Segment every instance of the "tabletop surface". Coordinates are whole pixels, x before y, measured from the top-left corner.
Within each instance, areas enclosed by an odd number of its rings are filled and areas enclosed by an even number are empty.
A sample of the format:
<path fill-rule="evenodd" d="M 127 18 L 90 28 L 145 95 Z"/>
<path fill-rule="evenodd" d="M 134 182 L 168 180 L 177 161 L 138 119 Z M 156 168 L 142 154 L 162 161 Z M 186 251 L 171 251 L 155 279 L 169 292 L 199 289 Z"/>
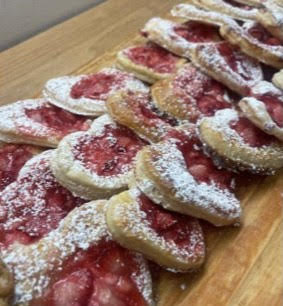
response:
<path fill-rule="evenodd" d="M 243 224 L 240 228 L 229 227 L 220 229 L 204 224 L 207 243 L 207 258 L 205 266 L 199 271 L 189 274 L 175 274 L 167 272 L 163 272 L 157 284 L 156 289 L 160 306 L 186 305 L 197 306 L 276 306 L 282 305 L 283 295 L 282 206 L 283 172 L 275 176 L 267 178 L 254 178 L 242 184 L 237 193 L 243 204 L 244 215 Z M 39 95 L 43 85 L 48 79 L 65 74 L 89 73 L 113 63 L 115 56 L 115 52 L 133 41 L 140 41 L 137 32 L 148 19 L 154 16 L 165 16 L 172 6 L 181 2 L 174 0 L 156 0 L 152 1 L 140 0 L 109 0 L 94 8 L 48 30 L 12 48 L 0 53 L 0 105 L 23 99 L 35 97 Z"/>

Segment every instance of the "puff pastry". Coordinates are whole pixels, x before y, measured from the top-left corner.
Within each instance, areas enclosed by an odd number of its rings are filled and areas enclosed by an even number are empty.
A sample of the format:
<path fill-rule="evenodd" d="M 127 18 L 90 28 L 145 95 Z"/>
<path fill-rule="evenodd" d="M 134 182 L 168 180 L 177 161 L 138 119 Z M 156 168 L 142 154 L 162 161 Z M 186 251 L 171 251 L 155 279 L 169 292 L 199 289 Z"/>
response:
<path fill-rule="evenodd" d="M 282 41 L 283 41 L 283 7 L 278 5 L 274 1 L 270 0 L 264 2 L 264 8 L 258 10 L 256 17 L 256 20 L 266 29 L 274 36 L 278 38 Z"/>
<path fill-rule="evenodd" d="M 256 16 L 257 10 L 254 6 L 249 6 L 246 2 L 245 4 L 232 0 L 191 0 L 192 4 L 193 4 L 202 8 L 218 12 L 236 19 L 243 20 L 254 20 Z"/>
<path fill-rule="evenodd" d="M 0 195 L 0 249 L 6 248 L 12 245 L 19 244 L 29 244 L 36 241 L 58 226 L 60 220 L 66 216 L 70 210 L 83 203 L 82 199 L 74 197 L 70 192 L 58 184 L 50 169 L 50 159 L 52 151 L 48 150 L 34 157 L 27 162 L 20 171 L 16 180 L 5 188 Z"/>
<path fill-rule="evenodd" d="M 189 63 L 180 68 L 177 73 L 173 75 L 168 79 L 156 82 L 152 87 L 152 96 L 155 103 L 162 111 L 166 112 L 179 119 L 188 120 L 191 122 L 196 122 L 200 117 L 205 116 L 213 115 L 216 110 L 233 107 L 231 100 L 228 95 L 226 88 L 223 85 L 204 74 L 198 69 Z"/>
<path fill-rule="evenodd" d="M 177 130 L 169 134 L 168 138 L 163 141 L 144 148 L 137 154 L 137 162 L 135 172 L 135 183 L 151 200 L 167 209 L 206 220 L 217 226 L 239 223 L 241 215 L 241 208 L 239 202 L 235 197 L 232 191 L 234 181 L 233 176 L 230 172 L 218 169 L 214 166 L 212 161 L 202 151 L 202 145 L 197 136 L 194 126 L 189 126 L 180 131 Z"/>
<path fill-rule="evenodd" d="M 273 135 L 279 139 L 279 140 L 283 141 L 283 95 L 282 91 L 278 89 L 270 83 L 265 81 L 262 81 L 252 88 L 251 97 L 246 97 L 242 99 L 239 103 L 240 108 L 246 117 L 251 121 L 259 128 L 268 134 Z"/>
<path fill-rule="evenodd" d="M 153 42 L 175 54 L 184 57 L 189 58 L 191 57 L 191 53 L 197 46 L 201 45 L 205 45 L 212 42 L 220 41 L 221 39 L 218 33 L 218 29 L 213 25 L 194 21 L 190 21 L 183 24 L 179 24 L 172 21 L 159 18 L 156 17 L 149 20 L 146 24 L 142 31 L 143 35 L 148 38 L 148 40 Z"/>
<path fill-rule="evenodd" d="M 164 134 L 172 128 L 172 126 L 177 125 L 177 121 L 173 118 L 167 115 L 156 108 L 148 94 L 139 93 L 135 93 L 127 91 L 121 91 L 110 97 L 107 102 L 107 108 L 110 115 L 117 122 L 131 129 L 141 137 L 151 142 L 155 142 L 161 139 Z"/>
<path fill-rule="evenodd" d="M 220 42 L 222 43 L 205 45 L 196 47 L 192 56 L 192 62 L 198 67 L 210 76 L 239 94 L 244 96 L 250 93 L 250 88 L 263 79 L 262 69 L 259 63 L 255 60 L 236 49 L 230 44 L 226 42 Z"/>
<path fill-rule="evenodd" d="M 10 304 L 13 293 L 14 287 L 14 283 L 12 273 L 10 273 L 10 272 L 1 260 L 0 261 L 0 305 L 3 306 L 8 306 L 12 304 Z"/>
<path fill-rule="evenodd" d="M 280 70 L 280 71 L 274 74 L 272 78 L 272 83 L 280 89 L 283 90 L 283 70 Z"/>
<path fill-rule="evenodd" d="M 122 69 L 134 74 L 137 78 L 148 83 L 152 84 L 158 80 L 167 78 L 186 62 L 185 60 L 176 56 L 164 49 L 155 44 L 149 44 L 144 45 L 134 46 L 124 49 L 117 53 L 117 66 Z"/>
<path fill-rule="evenodd" d="M 256 58 L 260 61 L 266 64 L 279 69 L 283 67 L 283 46 L 280 40 L 272 35 L 263 27 L 258 23 L 251 21 L 252 22 L 247 22 L 240 26 L 235 23 L 231 23 L 231 22 L 223 24 L 220 28 L 220 34 L 228 41 L 232 44 L 239 47 L 242 51 L 252 57 Z"/>
<path fill-rule="evenodd" d="M 68 135 L 61 141 L 51 160 L 51 166 L 54 174 L 60 183 L 75 194 L 87 199 L 96 199 L 107 198 L 116 193 L 126 189 L 129 178 L 131 176 L 135 155 L 146 143 L 129 129 L 117 124 L 107 115 L 103 115 L 94 121 L 90 130 L 86 132 L 79 132 Z"/>
<path fill-rule="evenodd" d="M 175 5 L 171 11 L 171 15 L 175 17 L 181 18 L 188 21 L 193 20 L 198 21 L 209 24 L 213 24 L 219 26 L 223 23 L 227 16 L 224 15 L 220 13 L 213 11 L 208 11 L 196 6 L 185 3 Z M 230 19 L 230 17 L 227 18 Z M 193 2 L 195 1 L 190 1 Z"/>
<path fill-rule="evenodd" d="M 11 143 L 17 143 L 32 144 L 47 147 L 56 147 L 61 139 L 66 135 L 75 131 L 86 130 L 90 127 L 91 122 L 88 118 L 76 115 L 52 105 L 45 99 L 33 99 L 15 102 L 11 104 L 0 107 L 0 117 L 4 119 L 0 121 L 0 140 Z"/>
<path fill-rule="evenodd" d="M 20 170 L 25 163 L 36 154 L 40 152 L 40 149 L 37 147 L 29 145 L 14 144 L 10 144 L 0 143 L 0 192 L 8 185 L 14 181 L 15 181 Z"/>
<path fill-rule="evenodd" d="M 155 204 L 137 189 L 133 189 L 114 196 L 110 199 L 109 206 L 107 210 L 107 222 L 109 229 L 116 241 L 127 248 L 140 252 L 150 259 L 162 266 L 171 270 L 180 271 L 184 272 L 194 268 L 198 268 L 204 262 L 205 252 L 204 237 L 198 220 L 194 218 L 167 211 L 160 206 Z"/>
<path fill-rule="evenodd" d="M 199 131 L 200 137 L 206 146 L 207 151 L 210 153 L 215 162 L 231 169 L 240 170 L 246 170 L 260 174 L 271 173 L 283 167 L 283 144 L 278 142 L 275 138 L 264 133 L 246 118 L 238 115 L 237 111 L 230 109 L 227 109 L 216 112 L 214 117 L 204 118 L 199 122 Z"/>
<path fill-rule="evenodd" d="M 3 260 L 13 273 L 15 282 L 15 304 L 30 306 L 48 306 L 52 305 L 61 306 L 73 305 L 80 306 L 103 305 L 135 305 L 140 306 L 153 305 L 151 278 L 146 262 L 141 255 L 127 250 L 115 243 L 108 232 L 104 216 L 106 207 L 106 201 L 89 202 L 74 210 L 61 222 L 59 227 L 33 245 L 27 246 L 20 246 L 2 254 Z"/>
<path fill-rule="evenodd" d="M 65 76 L 49 80 L 45 85 L 43 92 L 43 94 L 52 104 L 65 109 L 73 113 L 88 116 L 99 116 L 106 112 L 105 102 L 109 95 L 120 89 L 126 89 L 136 91 L 136 90 L 141 91 L 148 92 L 148 87 L 139 80 L 135 79 L 133 75 L 114 68 L 103 68 L 100 72 L 89 75 L 69 76 Z"/>

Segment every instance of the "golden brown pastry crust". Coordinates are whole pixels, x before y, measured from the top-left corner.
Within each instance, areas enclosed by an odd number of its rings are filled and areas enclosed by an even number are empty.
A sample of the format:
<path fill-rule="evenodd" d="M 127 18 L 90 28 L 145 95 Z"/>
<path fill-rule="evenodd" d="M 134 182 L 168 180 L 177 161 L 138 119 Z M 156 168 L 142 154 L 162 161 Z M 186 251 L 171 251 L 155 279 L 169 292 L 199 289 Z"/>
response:
<path fill-rule="evenodd" d="M 199 117 L 203 116 L 197 105 L 197 98 L 194 97 L 194 93 L 191 95 L 178 87 L 174 89 L 174 86 L 178 86 L 176 83 L 182 77 L 186 78 L 186 75 L 188 75 L 188 79 L 191 78 L 191 80 L 186 86 L 193 91 L 194 89 L 197 91 L 202 89 L 204 94 L 206 89 L 201 87 L 200 84 L 208 84 L 211 78 L 203 73 L 191 64 L 189 63 L 180 68 L 177 73 L 173 75 L 169 78 L 165 80 L 159 81 L 154 84 L 151 89 L 152 96 L 155 104 L 163 111 L 169 114 L 178 119 L 187 120 L 191 122 L 195 122 Z M 224 92 L 226 102 L 232 105 L 231 101 L 228 96 L 227 92 Z M 182 83 L 180 86 L 184 86 Z M 195 85 L 197 88 L 194 88 Z"/>
<path fill-rule="evenodd" d="M 130 59 L 127 55 L 127 51 L 138 46 L 134 46 L 126 49 L 122 50 L 117 53 L 117 57 L 116 62 L 117 67 L 130 73 L 133 73 L 137 78 L 150 84 L 152 84 L 159 80 L 167 78 L 186 62 L 186 60 L 181 58 L 177 59 L 176 58 L 175 70 L 170 73 L 164 73 L 158 72 L 151 68 L 141 64 L 136 63 Z"/>
<path fill-rule="evenodd" d="M 262 43 L 249 34 L 248 31 L 251 27 L 255 26 L 257 24 L 254 22 L 247 22 L 241 27 L 235 23 L 230 22 L 221 25 L 220 30 L 220 34 L 228 41 L 233 45 L 237 46 L 245 53 L 252 57 L 253 57 L 266 64 L 279 69 L 283 67 L 283 45 L 277 46 L 269 45 Z"/>
<path fill-rule="evenodd" d="M 108 208 L 107 209 L 107 221 L 108 227 L 113 236 L 119 243 L 125 247 L 139 252 L 160 265 L 171 270 L 183 272 L 197 268 L 203 263 L 205 255 L 203 241 L 202 231 L 200 225 L 196 219 L 192 219 L 192 226 L 196 232 L 194 240 L 194 244 L 189 252 L 183 251 L 173 242 L 166 241 L 162 236 L 158 236 L 147 224 L 143 217 L 143 214 L 139 206 L 138 199 L 140 192 L 138 189 L 131 189 L 115 196 L 110 199 Z M 198 244 L 201 250 L 197 251 L 194 246 Z"/>
<path fill-rule="evenodd" d="M 187 169 L 184 159 L 176 145 L 170 141 L 164 141 L 144 148 L 137 154 L 137 161 L 135 171 L 135 184 L 151 199 L 156 203 L 160 204 L 166 209 L 178 212 L 206 220 L 217 226 L 229 225 L 240 222 L 241 210 L 239 202 L 230 191 L 219 189 L 217 186 L 209 185 L 205 183 L 200 184 L 194 178 Z"/>
<path fill-rule="evenodd" d="M 12 305 L 10 304 L 14 289 L 14 282 L 12 273 L 11 273 L 1 260 L 0 261 L 0 306 L 5 306 Z"/>
<path fill-rule="evenodd" d="M 282 90 L 283 90 L 283 69 L 273 75 L 272 82 L 275 86 Z"/>
<path fill-rule="evenodd" d="M 248 171 L 261 174 L 271 173 L 283 167 L 283 145 L 278 142 L 273 142 L 270 146 L 253 147 L 243 142 L 239 134 L 230 128 L 229 124 L 239 118 L 238 113 L 234 110 L 227 109 L 225 110 L 221 110 L 216 113 L 214 117 L 204 118 L 199 122 L 199 132 L 201 140 L 203 141 L 211 155 L 216 161 L 230 169 L 243 170 L 248 170 Z"/>
<path fill-rule="evenodd" d="M 121 91 L 110 97 L 107 101 L 107 108 L 110 115 L 114 120 L 123 125 L 131 129 L 137 134 L 141 137 L 151 142 L 155 142 L 160 140 L 164 134 L 171 129 L 170 124 L 161 119 L 156 115 L 155 119 L 147 118 L 143 116 L 142 110 L 140 110 L 140 100 L 142 104 L 141 107 L 143 109 L 147 109 L 151 112 L 151 107 L 153 106 L 148 95 L 144 95 L 143 93 L 133 93 L 126 91 Z"/>

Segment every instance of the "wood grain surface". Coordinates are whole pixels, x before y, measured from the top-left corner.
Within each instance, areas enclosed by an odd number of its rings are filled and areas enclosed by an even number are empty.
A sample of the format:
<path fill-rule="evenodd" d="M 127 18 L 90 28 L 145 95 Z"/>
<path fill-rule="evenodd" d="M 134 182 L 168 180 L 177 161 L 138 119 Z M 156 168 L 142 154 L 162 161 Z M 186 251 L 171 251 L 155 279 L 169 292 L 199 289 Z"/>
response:
<path fill-rule="evenodd" d="M 175 274 L 167 272 L 162 273 L 156 285 L 158 300 L 158 306 L 186 306 L 278 306 L 283 304 L 283 259 L 282 210 L 283 172 L 271 177 L 262 177 L 242 178 L 237 193 L 243 204 L 244 216 L 242 227 L 236 227 L 216 228 L 204 223 L 207 245 L 207 258 L 205 266 L 199 271 L 188 274 Z M 87 73 L 96 71 L 102 67 L 110 65 L 114 62 L 116 51 L 135 42 L 143 41 L 136 33 L 150 17 L 168 13 L 171 7 L 182 1 L 168 0 L 108 0 L 108 1 L 37 36 L 19 45 L 0 53 L 0 104 L 5 104 L 18 100 L 38 96 L 46 80 L 57 76 L 74 73 Z"/>

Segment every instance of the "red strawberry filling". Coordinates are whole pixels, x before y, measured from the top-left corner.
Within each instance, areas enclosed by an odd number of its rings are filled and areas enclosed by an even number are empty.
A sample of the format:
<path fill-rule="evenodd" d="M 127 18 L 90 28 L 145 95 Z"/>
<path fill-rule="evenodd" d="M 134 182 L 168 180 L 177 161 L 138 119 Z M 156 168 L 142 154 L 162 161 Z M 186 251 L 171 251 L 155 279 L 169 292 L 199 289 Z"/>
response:
<path fill-rule="evenodd" d="M 149 222 L 150 228 L 154 230 L 158 235 L 163 237 L 167 241 L 172 241 L 177 245 L 183 250 L 192 252 L 192 247 L 194 248 L 193 253 L 197 254 L 204 253 L 204 245 L 203 241 L 200 237 L 202 236 L 202 232 L 197 220 L 195 218 L 179 214 L 174 212 L 168 211 L 164 209 L 159 205 L 154 204 L 149 198 L 142 194 L 139 198 L 140 205 L 140 209 L 144 212 L 146 216 L 146 220 Z"/>
<path fill-rule="evenodd" d="M 59 222 L 67 215 L 70 210 L 83 203 L 82 199 L 76 198 L 66 189 L 58 184 L 50 170 L 49 163 L 46 159 L 42 159 L 39 164 L 35 164 L 22 176 L 17 179 L 17 181 L 7 187 L 2 193 L 0 197 L 0 246 L 6 247 L 17 241 L 22 244 L 29 244 L 34 242 L 39 239 L 58 226 Z"/>
<path fill-rule="evenodd" d="M 283 103 L 282 98 L 281 96 L 281 100 L 279 96 L 278 96 L 270 94 L 266 94 L 262 95 L 256 95 L 255 97 L 259 100 L 265 104 L 267 111 L 271 117 L 276 123 L 279 127 L 283 127 Z"/>
<path fill-rule="evenodd" d="M 50 128 L 55 129 L 57 134 L 58 132 L 62 137 L 70 133 L 77 131 L 83 131 L 88 130 L 90 126 L 87 120 L 89 120 L 84 116 L 76 115 L 69 112 L 53 105 L 49 104 L 48 105 L 35 109 L 26 109 L 25 112 L 28 117 L 32 120 Z"/>
<path fill-rule="evenodd" d="M 134 63 L 145 66 L 152 69 L 157 72 L 162 73 L 173 73 L 176 69 L 176 65 L 178 58 L 164 49 L 156 45 L 152 45 L 140 46 L 131 48 L 126 51 L 126 54 Z"/>
<path fill-rule="evenodd" d="M 79 142 L 75 147 L 74 158 L 83 162 L 86 167 L 100 176 L 108 176 L 117 175 L 129 170 L 132 162 L 137 153 L 146 143 L 141 139 L 137 135 L 127 128 L 122 126 L 114 127 L 110 125 L 106 125 L 102 136 L 86 135 L 79 140 Z"/>
<path fill-rule="evenodd" d="M 247 119 L 242 117 L 238 121 L 234 121 L 230 123 L 230 127 L 236 131 L 241 137 L 245 143 L 252 147 L 257 147 L 266 146 L 270 145 L 273 141 L 274 139 L 272 136 L 268 135 L 255 126 L 252 122 Z"/>
<path fill-rule="evenodd" d="M 224 86 L 218 82 L 204 75 L 193 66 L 189 66 L 188 68 L 184 69 L 182 73 L 175 78 L 173 85 L 175 95 L 180 97 L 187 105 L 191 104 L 195 101 L 200 112 L 204 115 L 208 116 L 212 116 L 218 110 L 231 107 L 231 105 L 225 97 L 226 91 Z M 192 120 L 195 122 L 199 116 L 195 116 L 197 117 Z"/>
<path fill-rule="evenodd" d="M 6 144 L 0 148 L 0 191 L 2 191 L 5 187 L 11 183 L 16 180 L 18 174 L 23 165 L 33 156 L 32 151 L 32 147 L 27 145 L 22 145 Z"/>
<path fill-rule="evenodd" d="M 254 38 L 261 42 L 262 43 L 273 46 L 282 46 L 282 45 L 281 41 L 277 38 L 272 36 L 264 27 L 257 23 L 256 24 L 248 29 L 248 33 Z"/>
<path fill-rule="evenodd" d="M 79 251 L 74 255 L 66 260 L 62 266 L 62 270 L 58 270 L 52 275 L 50 284 L 42 297 L 36 299 L 31 302 L 31 306 L 106 306 L 143 306 L 147 305 L 138 287 L 138 278 L 142 272 L 134 254 L 112 241 L 102 242 L 97 246 L 92 247 L 86 251 Z"/>
<path fill-rule="evenodd" d="M 95 99 L 104 100 L 106 99 L 106 95 L 115 87 L 116 88 L 121 87 L 124 83 L 126 78 L 125 74 L 119 73 L 108 74 L 101 72 L 99 73 L 93 74 L 89 76 L 84 78 L 72 86 L 70 94 L 72 98 L 77 99 L 83 97 L 91 99 Z"/>
<path fill-rule="evenodd" d="M 198 183 L 215 184 L 218 188 L 225 189 L 233 190 L 233 181 L 234 177 L 232 173 L 226 170 L 222 169 L 218 169 L 213 163 L 212 159 L 208 157 L 203 153 L 202 148 L 202 144 L 196 134 L 193 128 L 189 136 L 183 132 L 175 130 L 168 133 L 165 139 L 173 139 L 177 140 L 176 144 L 182 153 L 186 163 L 189 172 L 195 179 Z"/>
<path fill-rule="evenodd" d="M 253 77 L 252 73 L 250 69 L 249 65 L 245 65 L 245 61 L 247 61 L 247 56 L 242 53 L 234 49 L 232 45 L 226 42 L 221 43 L 217 44 L 217 49 L 220 54 L 225 60 L 225 61 L 233 71 L 239 74 L 243 79 L 247 81 L 252 79 Z"/>
<path fill-rule="evenodd" d="M 188 41 L 193 43 L 212 42 L 218 41 L 221 40 L 218 33 L 218 29 L 212 25 L 206 24 L 199 22 L 194 21 L 190 21 L 183 24 L 184 25 L 176 26 L 174 29 L 175 33 L 176 33 Z"/>

